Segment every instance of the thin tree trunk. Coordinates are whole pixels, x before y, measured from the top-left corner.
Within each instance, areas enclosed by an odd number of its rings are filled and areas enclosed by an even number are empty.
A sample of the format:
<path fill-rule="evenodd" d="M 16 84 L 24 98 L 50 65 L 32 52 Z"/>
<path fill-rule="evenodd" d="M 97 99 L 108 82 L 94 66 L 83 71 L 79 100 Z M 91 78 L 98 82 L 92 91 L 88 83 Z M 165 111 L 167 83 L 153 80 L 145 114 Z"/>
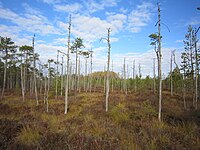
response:
<path fill-rule="evenodd" d="M 108 46 L 108 58 L 107 67 L 107 71 L 106 86 L 106 113 L 108 111 L 108 107 L 109 93 L 109 77 L 110 71 L 109 73 L 110 61 L 110 46 L 111 48 L 110 43 L 110 27 L 108 30 L 108 36 L 107 40 Z"/>
<path fill-rule="evenodd" d="M 5 88 L 6 83 L 6 79 L 7 67 L 7 57 L 5 61 L 4 68 L 4 74 L 3 83 L 3 87 L 1 96 L 1 100 L 3 100 Z M 7 56 L 8 52 L 6 48 L 6 58 Z M 6 39 L 7 39 L 7 38 L 6 37 Z"/>
<path fill-rule="evenodd" d="M 58 97 L 58 75 L 59 77 L 58 68 L 58 64 L 59 64 L 58 60 L 59 54 L 59 49 L 57 52 L 57 67 L 56 80 L 56 100 Z"/>
<path fill-rule="evenodd" d="M 161 120 L 162 104 L 162 77 L 161 62 L 161 56 L 162 58 L 161 49 L 161 38 L 160 29 L 161 31 L 160 27 L 161 23 L 160 14 L 160 6 L 158 3 L 158 71 L 159 87 L 159 97 L 158 95 L 159 99 L 159 109 L 158 118 L 160 122 Z"/>
<path fill-rule="evenodd" d="M 173 58 L 172 53 L 171 51 L 171 55 L 170 66 L 170 86 L 171 92 L 171 96 L 173 96 L 173 84 L 172 71 L 172 60 L 173 60 L 172 56 Z"/>
<path fill-rule="evenodd" d="M 34 66 L 33 70 L 34 68 L 33 72 L 34 70 L 34 86 L 35 92 L 36 102 L 37 106 L 39 104 L 38 99 L 37 86 L 36 73 L 36 59 L 35 61 L 36 57 L 35 59 L 34 45 L 35 35 L 34 33 L 33 42 L 33 56 Z"/>
<path fill-rule="evenodd" d="M 185 81 L 186 83 L 185 78 L 185 71 L 184 69 L 183 80 L 183 97 L 184 109 L 186 110 L 187 109 L 186 106 L 186 86 Z"/>
<path fill-rule="evenodd" d="M 155 58 L 153 58 L 153 92 L 155 95 L 156 88 L 155 75 L 156 77 L 155 72 Z"/>
<path fill-rule="evenodd" d="M 21 57 L 21 89 L 22 93 L 23 103 L 25 101 L 25 97 L 24 84 L 23 79 L 24 81 L 23 76 L 23 67 L 22 63 L 23 65 L 22 60 L 22 56 Z M 22 52 L 21 54 L 22 55 Z"/>
<path fill-rule="evenodd" d="M 78 91 L 80 94 L 80 57 L 79 55 L 78 66 Z"/>
<path fill-rule="evenodd" d="M 93 78 L 92 71 L 92 50 L 91 52 L 91 56 L 90 54 L 91 60 L 91 66 L 90 70 L 91 68 L 90 75 L 90 94 L 92 91 L 92 76 Z"/>
<path fill-rule="evenodd" d="M 106 93 L 106 74 L 105 67 L 107 66 L 104 66 L 104 93 Z"/>
<path fill-rule="evenodd" d="M 111 83 L 112 91 L 113 93 L 113 85 L 114 87 L 113 83 L 114 85 L 113 80 L 114 73 L 113 70 L 113 60 L 112 63 L 112 72 L 113 76 L 112 74 L 111 79 L 112 85 Z"/>
<path fill-rule="evenodd" d="M 126 68 L 125 57 L 124 59 L 124 64 L 123 68 L 124 76 L 124 84 L 123 88 L 124 86 L 124 91 L 127 96 L 127 88 L 126 75 Z"/>
<path fill-rule="evenodd" d="M 75 97 L 76 99 L 77 91 L 77 73 L 78 59 L 78 50 L 76 48 L 76 62 L 75 66 L 76 64 L 75 69 L 75 84 L 74 89 L 75 93 Z"/>
<path fill-rule="evenodd" d="M 48 113 L 49 109 L 49 104 L 48 100 L 50 87 L 50 77 L 51 79 L 50 75 L 51 77 L 50 72 L 50 63 L 49 61 L 48 74 L 48 85 L 47 90 L 46 103 L 46 110 Z"/>
<path fill-rule="evenodd" d="M 64 61 L 63 60 L 63 56 L 62 58 L 61 71 L 61 97 L 63 94 L 63 65 Z"/>
<path fill-rule="evenodd" d="M 87 58 L 85 58 L 85 71 L 84 84 L 84 91 L 87 92 Z"/>
<path fill-rule="evenodd" d="M 44 105 L 46 103 L 47 91 L 47 77 L 44 77 L 45 82 L 44 80 L 45 83 L 44 88 L 45 88 L 44 91 Z"/>
<path fill-rule="evenodd" d="M 68 42 L 67 57 L 67 76 L 65 90 L 65 110 L 64 114 L 67 114 L 68 110 L 68 100 L 69 86 L 69 57 L 70 43 L 70 38 L 71 24 L 71 15 L 69 19 L 69 23 L 68 32 L 69 30 L 68 37 Z"/>
<path fill-rule="evenodd" d="M 198 74 L 199 76 L 198 71 L 199 67 L 198 60 L 197 45 L 198 40 L 197 39 L 197 32 L 199 31 L 200 27 L 196 30 L 195 31 L 195 66 L 196 64 L 195 69 L 195 108 L 197 111 L 198 107 Z"/>

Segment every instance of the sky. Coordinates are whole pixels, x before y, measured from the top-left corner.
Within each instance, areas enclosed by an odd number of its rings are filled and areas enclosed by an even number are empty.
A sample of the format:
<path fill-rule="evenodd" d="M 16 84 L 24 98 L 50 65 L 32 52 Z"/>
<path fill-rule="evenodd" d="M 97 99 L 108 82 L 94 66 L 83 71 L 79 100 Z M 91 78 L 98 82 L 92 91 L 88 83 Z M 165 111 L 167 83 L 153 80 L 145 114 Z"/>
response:
<path fill-rule="evenodd" d="M 150 44 L 150 40 L 148 36 L 152 33 L 158 33 L 156 24 L 158 19 L 157 14 L 157 2 L 160 2 L 161 12 L 161 24 L 162 46 L 162 66 L 163 74 L 167 75 L 169 73 L 170 63 L 170 54 L 172 50 L 176 49 L 175 53 L 177 63 L 180 64 L 181 60 L 180 56 L 184 49 L 183 41 L 189 25 L 191 25 L 196 28 L 200 26 L 200 10 L 196 10 L 200 5 L 200 0 L 136 0 L 0 0 L 0 36 L 5 37 L 10 37 L 18 46 L 27 45 L 31 45 L 33 36 L 35 33 L 35 50 L 40 56 L 41 61 L 45 64 L 48 59 L 56 59 L 57 49 L 67 53 L 68 22 L 70 14 L 72 16 L 71 37 L 71 42 L 78 37 L 82 38 L 85 46 L 84 50 L 93 50 L 93 71 L 102 71 L 107 62 L 107 45 L 106 41 L 100 41 L 101 38 L 107 38 L 107 29 L 111 27 L 111 70 L 121 73 L 123 69 L 123 60 L 126 59 L 126 65 L 128 68 L 127 76 L 132 76 L 132 64 L 135 59 L 136 65 L 136 73 L 138 73 L 138 67 L 140 63 L 142 76 L 153 75 L 153 58 L 157 58 L 155 52 Z M 81 56 L 81 73 L 84 73 L 84 63 L 85 59 Z M 70 54 L 71 60 L 74 65 L 74 54 Z M 61 56 L 58 60 L 61 61 Z"/>

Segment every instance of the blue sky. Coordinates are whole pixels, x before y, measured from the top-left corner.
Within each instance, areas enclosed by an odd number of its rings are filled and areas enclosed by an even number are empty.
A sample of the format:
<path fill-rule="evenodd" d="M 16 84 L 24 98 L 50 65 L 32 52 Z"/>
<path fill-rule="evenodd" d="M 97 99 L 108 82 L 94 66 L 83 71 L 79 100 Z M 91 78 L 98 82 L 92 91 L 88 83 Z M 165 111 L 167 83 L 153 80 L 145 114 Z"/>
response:
<path fill-rule="evenodd" d="M 157 27 L 155 27 L 157 20 L 157 1 L 151 0 L 68 0 L 0 0 L 0 30 L 1 36 L 11 37 L 19 46 L 26 44 L 31 45 L 31 40 L 34 33 L 36 34 L 36 50 L 40 55 L 43 62 L 50 58 L 56 58 L 57 48 L 66 52 L 68 19 L 70 13 L 72 16 L 72 40 L 77 37 L 83 38 L 87 50 L 91 48 L 94 50 L 94 71 L 102 70 L 106 62 L 107 46 L 105 42 L 99 42 L 99 38 L 107 36 L 107 28 L 111 27 L 111 58 L 113 61 L 114 71 L 121 72 L 123 64 L 123 59 L 125 56 L 130 71 L 132 61 L 135 60 L 137 67 L 141 63 L 141 69 L 143 76 L 148 74 L 152 76 L 152 59 L 156 57 L 155 53 L 152 47 L 149 45 L 150 41 L 148 37 L 149 34 L 157 32 Z M 187 27 L 191 24 L 192 26 L 197 27 L 200 25 L 200 11 L 196 9 L 200 4 L 200 0 L 164 0 L 159 1 L 161 6 L 161 17 L 162 23 L 166 24 L 169 27 L 170 31 L 162 24 L 162 28 L 161 33 L 163 37 L 162 42 L 162 46 L 163 56 L 162 61 L 163 71 L 166 75 L 169 71 L 169 60 L 171 50 L 176 49 L 176 58 L 179 64 L 181 60 L 180 55 L 183 50 L 183 44 L 184 36 L 187 31 Z M 129 74 L 131 77 L 131 70 Z M 83 58 L 80 59 L 84 62 Z M 74 61 L 72 55 L 72 61 Z"/>

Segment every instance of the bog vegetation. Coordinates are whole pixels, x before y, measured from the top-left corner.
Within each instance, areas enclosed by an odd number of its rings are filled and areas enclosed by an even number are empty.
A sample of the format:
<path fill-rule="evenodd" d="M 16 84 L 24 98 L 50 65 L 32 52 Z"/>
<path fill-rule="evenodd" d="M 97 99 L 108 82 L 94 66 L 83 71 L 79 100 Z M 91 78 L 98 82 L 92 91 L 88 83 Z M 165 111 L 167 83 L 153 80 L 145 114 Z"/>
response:
<path fill-rule="evenodd" d="M 71 17 L 69 18 L 68 39 L 67 47 L 65 52 L 58 50 L 56 60 L 50 59 L 46 62 L 41 61 L 39 54 L 35 53 L 34 45 L 35 41 L 35 34 L 31 45 L 16 46 L 10 37 L 1 37 L 0 50 L 1 55 L 0 60 L 0 86 L 1 90 L 0 113 L 0 149 L 110 149 L 200 149 L 200 112 L 198 99 L 200 94 L 199 81 L 199 63 L 200 57 L 197 35 L 199 29 L 189 26 L 185 36 L 183 52 L 181 56 L 182 61 L 180 67 L 176 61 L 175 50 L 171 50 L 170 63 L 170 72 L 164 79 L 162 76 L 162 54 L 161 41 L 162 37 L 160 31 L 161 26 L 160 9 L 158 4 L 158 32 L 149 35 L 150 43 L 154 48 L 157 55 L 157 59 L 153 59 L 153 77 L 147 76 L 143 79 L 139 64 L 138 75 L 136 71 L 135 61 L 132 62 L 132 69 L 128 70 L 126 58 L 124 58 L 122 73 L 115 73 L 110 62 L 110 51 L 112 51 L 110 41 L 110 36 L 111 28 L 107 29 L 108 33 L 106 37 L 101 39 L 106 41 L 108 46 L 108 56 L 105 63 L 106 65 L 103 71 L 93 72 L 93 53 L 92 49 L 85 51 L 84 40 L 78 37 L 72 42 L 70 41 L 71 27 Z M 80 62 L 85 62 L 84 73 L 81 74 Z M 156 61 L 158 64 L 158 72 L 156 77 L 155 66 Z M 72 55 L 75 55 L 75 66 L 72 65 Z M 131 78 L 127 72 L 132 72 Z"/>

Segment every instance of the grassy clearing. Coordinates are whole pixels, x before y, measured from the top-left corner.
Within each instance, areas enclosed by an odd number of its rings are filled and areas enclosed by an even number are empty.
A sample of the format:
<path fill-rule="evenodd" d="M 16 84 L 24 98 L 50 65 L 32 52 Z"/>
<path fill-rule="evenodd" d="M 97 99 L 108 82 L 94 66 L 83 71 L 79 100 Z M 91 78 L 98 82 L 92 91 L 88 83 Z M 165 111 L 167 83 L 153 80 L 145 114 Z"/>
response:
<path fill-rule="evenodd" d="M 6 96 L 6 100 L 0 102 L 0 127 L 1 131 L 0 138 L 0 149 L 64 149 L 62 148 L 71 149 L 200 149 L 200 136 L 199 111 L 185 111 L 182 107 L 181 99 L 177 95 L 172 97 L 167 93 L 164 94 L 163 115 L 163 122 L 158 122 L 157 115 L 157 105 L 155 97 L 151 92 L 144 92 L 143 94 L 139 93 L 129 93 L 127 96 L 123 93 L 115 93 L 111 94 L 109 102 L 109 112 L 105 113 L 105 98 L 103 93 L 79 93 L 76 98 L 70 96 L 69 103 L 69 111 L 67 115 L 64 115 L 64 101 L 62 97 L 59 100 L 49 99 L 49 113 L 46 112 L 46 106 L 43 102 L 43 100 L 40 101 L 39 106 L 36 106 L 35 100 L 27 99 L 24 103 L 19 97 L 11 95 Z"/>

